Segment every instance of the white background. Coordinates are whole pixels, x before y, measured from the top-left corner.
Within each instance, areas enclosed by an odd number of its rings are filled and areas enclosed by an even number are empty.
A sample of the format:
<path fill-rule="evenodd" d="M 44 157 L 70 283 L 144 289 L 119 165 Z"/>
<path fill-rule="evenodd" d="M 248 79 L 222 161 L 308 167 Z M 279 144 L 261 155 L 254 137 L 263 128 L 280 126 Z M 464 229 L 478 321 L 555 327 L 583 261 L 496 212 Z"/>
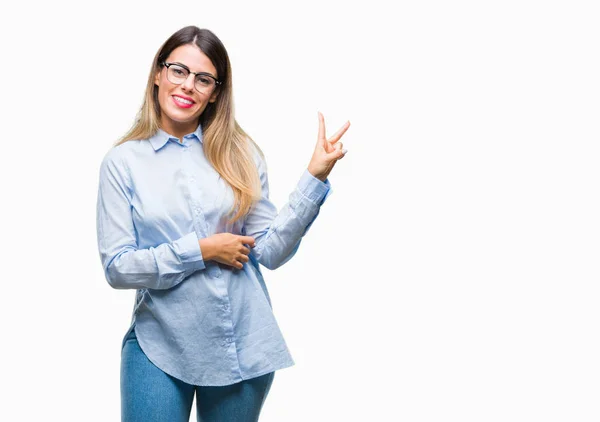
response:
<path fill-rule="evenodd" d="M 281 2 L 163 1 L 153 2 L 22 2 L 0 10 L 2 123 L 1 181 L 2 185 L 2 387 L 1 421 L 118 421 L 120 412 L 119 373 L 121 340 L 130 321 L 135 292 L 113 290 L 104 279 L 96 245 L 95 214 L 99 163 L 108 149 L 130 127 L 141 102 L 151 61 L 162 42 L 178 29 L 191 24 L 211 29 L 226 45 L 232 61 L 237 120 L 266 152 L 273 202 L 282 207 L 310 158 L 318 130 L 317 110 L 323 112 L 330 135 L 349 119 L 352 125 L 342 140 L 349 153 L 330 174 L 333 191 L 293 260 L 274 272 L 264 270 L 275 314 L 297 365 L 277 372 L 260 421 L 284 421 L 599 421 L 600 413 L 599 270 L 599 202 L 600 16 L 592 1 L 410 1 L 389 5 L 381 0 L 357 3 L 322 1 Z"/>

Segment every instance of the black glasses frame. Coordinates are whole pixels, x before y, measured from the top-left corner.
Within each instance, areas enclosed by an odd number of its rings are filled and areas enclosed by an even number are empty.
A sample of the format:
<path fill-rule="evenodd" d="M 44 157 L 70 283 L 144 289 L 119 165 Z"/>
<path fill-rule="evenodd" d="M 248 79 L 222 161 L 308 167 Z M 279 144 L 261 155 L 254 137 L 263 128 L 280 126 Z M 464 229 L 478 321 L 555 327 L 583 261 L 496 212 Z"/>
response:
<path fill-rule="evenodd" d="M 223 83 L 212 75 L 208 73 L 204 72 L 193 72 L 186 66 L 180 63 L 179 63 L 162 62 L 161 65 L 164 66 L 168 69 L 170 66 L 175 65 L 180 67 L 186 70 L 189 74 L 195 74 L 194 78 L 198 75 L 206 76 L 212 78 L 215 82 L 215 86 L 219 86 Z M 202 92 L 197 89 L 196 84 L 196 80 L 194 83 L 194 87 L 200 92 Z M 180 84 L 183 83 L 182 81 Z"/>

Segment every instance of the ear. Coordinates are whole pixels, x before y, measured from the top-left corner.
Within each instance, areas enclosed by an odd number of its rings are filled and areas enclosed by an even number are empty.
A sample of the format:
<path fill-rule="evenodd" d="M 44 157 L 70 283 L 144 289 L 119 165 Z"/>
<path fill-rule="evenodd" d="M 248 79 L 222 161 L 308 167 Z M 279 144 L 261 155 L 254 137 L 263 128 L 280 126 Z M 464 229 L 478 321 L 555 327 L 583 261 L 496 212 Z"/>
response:
<path fill-rule="evenodd" d="M 162 68 L 157 72 L 156 73 L 154 83 L 157 86 L 161 85 L 159 84 L 161 76 Z"/>
<path fill-rule="evenodd" d="M 211 97 L 209 99 L 209 103 L 213 103 L 215 102 L 217 98 L 219 93 L 220 93 L 220 88 L 216 89 L 215 89 L 211 95 Z"/>

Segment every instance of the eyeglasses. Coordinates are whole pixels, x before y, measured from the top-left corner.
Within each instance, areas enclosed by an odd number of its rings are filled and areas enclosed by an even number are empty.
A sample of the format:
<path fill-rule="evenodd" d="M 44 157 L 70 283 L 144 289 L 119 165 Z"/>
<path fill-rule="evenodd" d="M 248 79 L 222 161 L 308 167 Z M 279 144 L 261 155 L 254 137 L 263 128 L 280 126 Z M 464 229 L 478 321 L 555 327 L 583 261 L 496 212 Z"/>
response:
<path fill-rule="evenodd" d="M 209 93 L 217 86 L 223 83 L 210 74 L 205 72 L 192 72 L 185 66 L 181 64 L 163 62 L 160 64 L 167 68 L 167 79 L 172 83 L 177 84 L 181 84 L 186 81 L 190 73 L 195 75 L 195 82 L 194 84 L 197 91 L 204 94 Z"/>

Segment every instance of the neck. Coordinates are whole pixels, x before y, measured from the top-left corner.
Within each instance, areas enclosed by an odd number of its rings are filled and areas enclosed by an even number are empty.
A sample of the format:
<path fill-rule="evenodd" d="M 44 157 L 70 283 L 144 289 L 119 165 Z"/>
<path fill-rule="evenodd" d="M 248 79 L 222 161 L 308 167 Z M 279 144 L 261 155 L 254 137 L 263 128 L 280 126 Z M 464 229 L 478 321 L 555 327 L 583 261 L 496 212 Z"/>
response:
<path fill-rule="evenodd" d="M 170 135 L 178 138 L 181 140 L 184 136 L 194 132 L 197 129 L 198 123 L 187 123 L 181 124 L 177 122 L 169 121 L 165 121 L 166 119 L 161 120 L 161 129 Z"/>

